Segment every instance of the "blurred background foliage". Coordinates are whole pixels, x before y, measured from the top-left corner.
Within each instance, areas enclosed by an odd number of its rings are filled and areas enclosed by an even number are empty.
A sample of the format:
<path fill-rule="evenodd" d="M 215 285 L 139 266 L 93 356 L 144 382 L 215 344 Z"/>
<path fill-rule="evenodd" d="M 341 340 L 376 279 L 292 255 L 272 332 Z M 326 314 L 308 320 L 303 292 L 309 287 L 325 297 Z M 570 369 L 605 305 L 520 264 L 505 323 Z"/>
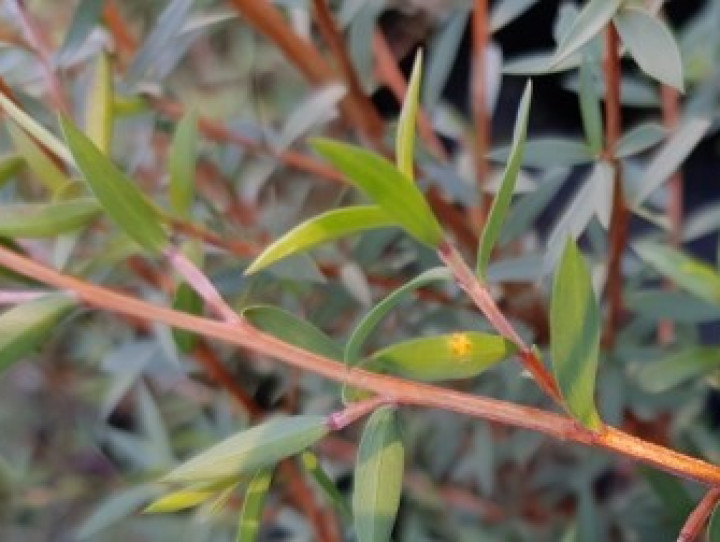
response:
<path fill-rule="evenodd" d="M 53 67 L 73 118 L 84 125 L 100 50 L 112 49 L 115 93 L 112 156 L 160 206 L 168 207 L 168 154 L 181 112 L 194 110 L 201 118 L 191 222 L 223 241 L 190 245 L 221 293 L 239 310 L 258 304 L 274 304 L 310 322 L 342 344 L 364 313 L 394 288 L 437 263 L 434 253 L 395 230 L 381 230 L 338 242 L 245 279 L 242 272 L 258 249 L 308 216 L 359 199 L 346 185 L 276 158 L 287 150 L 310 155 L 304 138 L 315 133 L 353 139 L 334 111 L 342 94 L 335 86 L 312 91 L 274 45 L 258 34 L 227 2 L 203 0 L 84 2 L 33 0 L 24 6 L 41 31 L 47 58 L 31 49 L 15 1 L 0 7 L 0 75 L 32 117 L 55 129 L 55 106 L 47 95 L 46 61 Z M 207 507 L 182 514 L 153 516 L 137 513 L 159 493 L 152 482 L 181 460 L 271 412 L 326 413 L 339 404 L 339 386 L 246 352 L 201 340 L 185 354 L 165 328 L 84 309 L 62 324 L 35 354 L 2 375 L 0 386 L 0 539 L 11 541 L 234 541 L 240 494 L 218 509 Z M 408 468 L 395 538 L 399 541 L 672 541 L 702 489 L 601 453 L 548 440 L 538 435 L 446 413 L 406 409 L 401 413 Z M 616 348 L 602 357 L 597 399 L 606 422 L 716 463 L 720 461 L 716 394 L 720 307 L 683 291 L 663 291 L 655 274 L 628 253 L 625 288 L 629 317 L 619 334 Z M 530 124 L 533 137 L 553 137 L 548 147 L 529 147 L 513 213 L 501 237 L 503 248 L 488 272 L 505 309 L 528 338 L 547 347 L 548 260 L 557 254 L 559 223 L 581 236 L 599 280 L 605 264 L 608 237 L 598 217 L 607 212 L 608 195 L 578 192 L 593 171 L 577 103 L 578 77 L 572 72 L 537 77 Z M 468 0 L 346 0 L 331 2 L 364 87 L 385 117 L 393 119 L 399 105 L 375 69 L 372 31 L 382 27 L 393 57 L 406 72 L 415 47 L 425 45 L 427 59 L 422 99 L 435 128 L 452 154 L 441 162 L 424 143 L 419 150 L 420 186 L 440 190 L 452 213 L 479 199 L 471 161 L 471 124 L 468 118 Z M 670 21 L 681 48 L 686 88 L 682 116 L 698 115 L 714 121 L 685 167 L 688 216 L 681 235 L 712 266 L 718 225 L 716 138 L 720 1 L 667 3 Z M 173 304 L 175 276 L 165 265 L 145 258 L 110 222 L 103 219 L 80 232 L 22 241 L 22 249 L 42 262 L 163 305 Z M 554 36 L 578 13 L 574 2 L 493 1 L 494 41 L 488 63 L 495 155 L 499 169 L 525 78 L 500 74 L 518 55 L 554 49 Z M 314 482 L 295 464 L 276 476 L 260 540 L 318 540 L 317 523 L 346 529 Z M 414 336 L 489 328 L 455 287 L 442 283 L 406 300 L 371 339 L 371 350 Z M 626 127 L 646 123 L 624 165 L 628 185 L 639 180 L 665 139 L 656 84 L 624 61 L 623 100 Z M 528 404 L 546 404 L 535 386 L 508 362 L 475 379 L 452 384 L 465 391 Z M 358 432 L 352 428 L 315 446 L 324 466 L 344 495 L 349 493 Z M 44 182 L 53 166 L 29 165 L 0 178 L 0 203 L 48 201 Z M 654 192 L 633 223 L 633 239 L 664 236 L 667 191 Z M 276 0 L 296 33 L 320 44 L 310 6 L 305 0 Z M 660 318 L 675 321 L 674 358 L 655 342 L 654 331 Z M 7 157 L 29 151 L 3 127 L 0 148 Z M 685 374 L 683 358 L 708 360 Z M 2 275 L 3 286 L 23 284 L 17 277 Z M 220 373 L 232 381 L 234 392 L 217 382 Z M 389 142 L 394 131 L 391 119 L 383 134 Z M 101 26 L 92 11 L 106 9 Z M 662 358 L 669 370 L 652 368 Z M 592 73 L 601 95 L 602 78 Z"/>

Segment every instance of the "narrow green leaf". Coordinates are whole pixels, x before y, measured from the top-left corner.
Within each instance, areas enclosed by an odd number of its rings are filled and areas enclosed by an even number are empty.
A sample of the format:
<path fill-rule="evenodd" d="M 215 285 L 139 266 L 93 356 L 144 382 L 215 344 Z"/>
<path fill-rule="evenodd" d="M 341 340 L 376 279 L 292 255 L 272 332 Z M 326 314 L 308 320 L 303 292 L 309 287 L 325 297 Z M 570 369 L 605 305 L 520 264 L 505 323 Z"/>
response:
<path fill-rule="evenodd" d="M 104 209 L 123 230 L 136 242 L 151 252 L 159 252 L 169 243 L 162 226 L 158 212 L 137 187 L 81 132 L 69 120 L 62 118 L 61 123 L 66 139 L 79 168 L 88 184 Z"/>
<path fill-rule="evenodd" d="M 319 329 L 305 319 L 301 319 L 286 311 L 276 307 L 264 305 L 255 305 L 242 310 L 242 315 L 255 327 L 286 342 L 327 357 L 334 359 L 342 359 L 342 350 L 338 344 Z"/>
<path fill-rule="evenodd" d="M 185 282 L 181 282 L 176 289 L 173 301 L 173 309 L 195 315 L 202 315 L 204 304 L 202 299 L 196 291 Z M 172 333 L 174 341 L 181 352 L 188 353 L 192 351 L 197 343 L 198 337 L 195 333 L 176 328 L 172 328 Z"/>
<path fill-rule="evenodd" d="M 588 266 L 573 239 L 568 239 L 554 280 L 551 304 L 550 323 L 551 349 L 553 370 L 568 412 L 587 428 L 595 430 L 601 427 L 602 423 L 596 409 L 594 399 L 595 378 L 598 363 L 600 332 L 601 325 L 599 312 L 591 281 Z"/>
<path fill-rule="evenodd" d="M 349 235 L 368 230 L 399 225 L 392 216 L 378 206 L 368 205 L 366 206 L 354 206 L 332 210 L 312 218 L 300 224 L 267 247 L 252 263 L 245 271 L 246 276 L 255 273 L 269 266 L 286 257 L 306 251 L 318 245 Z"/>
<path fill-rule="evenodd" d="M 31 117 L 17 106 L 6 96 L 0 92 L 0 106 L 16 124 L 48 149 L 49 151 L 69 164 L 74 164 L 73 157 L 65 145 L 45 128 L 39 124 Z"/>
<path fill-rule="evenodd" d="M 626 158 L 643 152 L 662 141 L 666 137 L 667 132 L 663 126 L 655 123 L 644 123 L 631 129 L 622 136 L 616 145 L 615 154 L 617 158 Z"/>
<path fill-rule="evenodd" d="M 362 346 L 373 331 L 390 311 L 398 305 L 409 293 L 430 283 L 438 281 L 448 281 L 452 279 L 452 274 L 446 267 L 437 267 L 424 272 L 395 290 L 369 311 L 355 328 L 345 347 L 344 358 L 345 362 L 351 365 L 355 365 L 360 358 Z"/>
<path fill-rule="evenodd" d="M 493 4 L 490 15 L 489 24 L 491 33 L 495 33 L 530 9 L 539 0 L 504 0 L 501 2 L 497 2 Z"/>
<path fill-rule="evenodd" d="M 603 126 L 602 115 L 599 98 L 593 76 L 590 58 L 586 55 L 580 68 L 579 85 L 578 93 L 582 120 L 586 137 L 590 151 L 595 155 L 599 154 L 603 148 Z"/>
<path fill-rule="evenodd" d="M 142 512 L 145 514 L 170 513 L 180 511 L 200 505 L 216 495 L 217 491 L 210 489 L 181 489 L 183 490 L 174 491 L 163 496 L 149 504 Z"/>
<path fill-rule="evenodd" d="M 720 300 L 720 275 L 709 265 L 689 256 L 683 252 L 667 246 L 649 242 L 645 242 L 634 246 L 635 251 L 643 260 L 661 274 L 670 279 L 683 289 L 706 301 L 717 304 Z"/>
<path fill-rule="evenodd" d="M 677 322 L 691 323 L 695 324 L 720 320 L 720 306 L 717 302 L 711 303 L 683 291 L 670 291 L 664 290 L 649 290 L 629 292 L 625 295 L 624 300 L 629 310 L 653 321 L 671 320 Z"/>
<path fill-rule="evenodd" d="M 710 518 L 707 530 L 708 542 L 720 542 L 720 504 L 716 505 Z"/>
<path fill-rule="evenodd" d="M 397 169 L 410 180 L 414 182 L 414 159 L 415 135 L 420 96 L 420 88 L 422 77 L 422 67 L 423 59 L 422 50 L 418 50 L 398 123 L 396 138 L 396 161 Z"/>
<path fill-rule="evenodd" d="M 457 9 L 449 12 L 448 18 L 436 33 L 430 44 L 422 91 L 422 102 L 424 107 L 430 111 L 440 102 L 443 90 L 446 85 L 461 43 L 470 13 L 470 9 Z"/>
<path fill-rule="evenodd" d="M 411 235 L 424 244 L 435 247 L 442 241 L 443 233 L 428 204 L 416 186 L 412 183 L 389 162 L 376 154 L 354 146 L 333 141 L 316 139 L 313 143 L 314 148 L 334 166 L 343 173 L 350 182 L 365 192 L 370 198 Z"/>
<path fill-rule="evenodd" d="M 178 125 L 174 134 L 169 159 L 170 185 L 170 198 L 172 210 L 176 216 L 185 219 L 190 218 L 190 211 L 193 199 L 195 172 L 195 166 L 197 151 L 197 116 L 194 111 L 190 111 L 183 118 Z"/>
<path fill-rule="evenodd" d="M 54 330 L 60 320 L 69 313 L 76 303 L 72 298 L 62 295 L 48 295 L 14 307 L 6 311 L 0 315 L 0 374 L 16 362 L 34 350 L 43 339 Z"/>
<path fill-rule="evenodd" d="M 401 439 L 399 426 L 394 407 L 381 407 L 374 412 L 366 424 L 360 443 L 354 476 L 354 487 L 352 503 L 355 530 L 359 542 L 389 542 L 400 501 L 402 490 L 404 459 L 404 449 Z"/>
<path fill-rule="evenodd" d="M 507 164 L 503 176 L 500 188 L 494 199 L 488 218 L 482 233 L 477 259 L 476 276 L 485 279 L 491 254 L 501 230 L 503 222 L 509 209 L 518 174 L 522 165 L 532 93 L 532 84 L 528 80 L 521 100 L 516 119 L 512 143 Z"/>
<path fill-rule="evenodd" d="M 110 155 L 112 136 L 114 125 L 114 87 L 112 65 L 111 59 L 107 53 L 102 51 L 97 58 L 89 95 L 87 99 L 86 120 L 86 132 L 91 141 L 106 155 Z"/>
<path fill-rule="evenodd" d="M 114 492 L 112 496 L 103 501 L 78 528 L 73 535 L 78 540 L 98 540 L 97 535 L 114 524 L 130 516 L 143 506 L 157 494 L 157 487 L 150 485 L 142 485 L 118 492 Z"/>
<path fill-rule="evenodd" d="M 344 518 L 349 519 L 352 517 L 352 512 L 344 496 L 341 494 L 332 480 L 322 467 L 319 459 L 313 452 L 306 451 L 301 454 L 301 461 L 304 468 L 313 478 L 323 492 L 325 496 L 342 515 Z"/>
<path fill-rule="evenodd" d="M 585 5 L 564 36 L 552 58 L 552 65 L 555 66 L 561 63 L 586 44 L 593 38 L 598 35 L 619 9 L 621 0 L 590 0 Z"/>
<path fill-rule="evenodd" d="M 641 466 L 638 470 L 650 487 L 657 498 L 663 506 L 668 516 L 676 523 L 682 524 L 695 507 L 695 503 L 684 485 L 678 478 L 660 470 L 645 466 Z"/>
<path fill-rule="evenodd" d="M 710 121 L 703 119 L 691 118 L 684 122 L 663 146 L 654 157 L 637 183 L 640 188 L 636 194 L 633 201 L 634 206 L 638 207 L 677 170 L 706 133 L 710 126 Z"/>
<path fill-rule="evenodd" d="M 80 49 L 84 44 L 92 31 L 97 26 L 104 3 L 104 0 L 82 0 L 74 11 L 72 22 L 57 56 L 63 60 L 71 59 Z"/>
<path fill-rule="evenodd" d="M 5 123 L 17 152 L 21 155 L 25 162 L 38 179 L 51 193 L 55 193 L 70 182 L 70 180 L 63 170 L 56 165 L 45 153 L 40 146 L 19 127 L 13 121 Z"/>
<path fill-rule="evenodd" d="M 664 24 L 645 10 L 637 7 L 625 7 L 615 15 L 613 21 L 623 43 L 640 68 L 650 76 L 663 83 L 673 87 L 682 92 L 684 91 L 683 68 L 679 48 L 672 34 Z"/>
<path fill-rule="evenodd" d="M 26 166 L 26 162 L 24 158 L 18 154 L 12 154 L 0 157 L 0 189 L 9 181 L 19 174 Z"/>
<path fill-rule="evenodd" d="M 326 416 L 300 415 L 290 417 L 276 418 L 255 427 L 243 431 L 221 442 L 176 468 L 161 479 L 162 483 L 185 484 L 203 481 L 216 481 L 254 472 L 273 465 L 286 457 L 297 454 L 330 432 Z"/>
<path fill-rule="evenodd" d="M 720 348 L 707 346 L 694 346 L 667 356 L 659 360 L 643 365 L 637 376 L 639 384 L 647 391 L 654 393 L 661 393 L 717 369 L 720 365 Z"/>
<path fill-rule="evenodd" d="M 51 237 L 77 230 L 90 222 L 100 213 L 101 209 L 96 200 L 91 198 L 82 198 L 54 203 L 11 204 L 0 205 L 0 235 L 15 238 L 36 238 Z"/>
<path fill-rule="evenodd" d="M 486 369 L 508 357 L 516 351 L 514 345 L 501 336 L 478 332 L 468 331 L 414 339 L 394 344 L 372 354 L 368 361 L 370 367 L 411 379 L 425 381 L 437 381 L 475 377 Z"/>
<path fill-rule="evenodd" d="M 265 469 L 257 472 L 248 485 L 244 498 L 242 511 L 240 516 L 239 525 L 236 542 L 254 542 L 257 540 L 260 527 L 262 523 L 262 513 L 266 496 L 270 488 L 273 474 L 272 469 Z"/>
<path fill-rule="evenodd" d="M 593 161 L 594 157 L 593 153 L 585 142 L 556 138 L 538 138 L 533 140 L 529 140 L 525 142 L 523 165 L 527 167 L 547 168 L 551 167 L 570 166 L 588 163 Z M 511 146 L 506 146 L 495 149 L 488 155 L 494 161 L 506 162 L 510 159 Z"/>

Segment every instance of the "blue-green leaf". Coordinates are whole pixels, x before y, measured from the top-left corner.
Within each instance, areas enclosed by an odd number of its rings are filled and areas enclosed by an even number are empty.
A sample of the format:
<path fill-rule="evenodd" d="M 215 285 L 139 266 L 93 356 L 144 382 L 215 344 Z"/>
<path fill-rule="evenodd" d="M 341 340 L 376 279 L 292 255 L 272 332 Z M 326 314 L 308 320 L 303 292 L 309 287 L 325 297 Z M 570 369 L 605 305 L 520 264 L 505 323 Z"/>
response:
<path fill-rule="evenodd" d="M 603 124 L 599 98 L 597 91 L 590 59 L 586 55 L 580 68 L 578 97 L 579 96 L 581 114 L 584 130 L 590 151 L 595 155 L 599 154 L 602 150 L 603 146 Z"/>
<path fill-rule="evenodd" d="M 370 198 L 411 235 L 425 244 L 435 248 L 442 241 L 443 232 L 427 202 L 414 184 L 385 159 L 373 153 L 352 145 L 326 140 L 314 140 L 313 145 L 318 152 L 346 176 L 347 180 L 365 192 Z"/>
<path fill-rule="evenodd" d="M 599 310 L 593 289 L 588 266 L 573 239 L 568 239 L 554 279 L 551 304 L 550 321 L 551 349 L 553 371 L 558 382 L 564 404 L 570 414 L 586 427 L 595 431 L 603 426 L 596 408 L 594 398 L 595 381 L 598 362 L 601 325 Z"/>
<path fill-rule="evenodd" d="M 567 59 L 602 31 L 615 14 L 621 4 L 621 0 L 590 0 L 584 7 L 563 37 L 550 63 L 555 66 Z"/>
<path fill-rule="evenodd" d="M 132 239 L 151 252 L 159 252 L 166 247 L 168 240 L 156 208 L 146 198 L 138 188 L 79 130 L 69 120 L 62 118 L 61 123 L 66 140 L 79 169 L 83 174 L 88 184 L 104 209 L 113 219 Z"/>
<path fill-rule="evenodd" d="M 508 160 L 503 176 L 500 188 L 494 199 L 488 218 L 482 233 L 477 259 L 476 273 L 480 278 L 485 278 L 491 254 L 501 230 L 502 225 L 510 205 L 518 174 L 522 164 L 532 92 L 532 84 L 528 80 L 520 104 L 516 119 L 512 144 Z"/>
<path fill-rule="evenodd" d="M 105 0 L 82 0 L 78 5 L 74 12 L 71 25 L 65 36 L 63 43 L 57 56 L 62 60 L 66 60 L 72 58 L 80 49 L 84 44 L 92 31 L 97 26 Z"/>
<path fill-rule="evenodd" d="M 549 167 L 570 166 L 588 163 L 593 161 L 594 157 L 593 153 L 585 142 L 549 137 L 529 140 L 525 143 L 523 165 L 529 167 L 545 168 Z M 511 147 L 505 146 L 493 150 L 488 156 L 493 160 L 505 162 L 509 159 Z"/>
<path fill-rule="evenodd" d="M 170 151 L 168 168 L 170 175 L 170 199 L 172 210 L 179 218 L 189 219 L 193 196 L 195 173 L 195 165 L 197 150 L 197 116 L 194 111 L 190 111 L 182 119 L 175 130 Z"/>
<path fill-rule="evenodd" d="M 621 137 L 616 146 L 615 155 L 618 158 L 625 158 L 643 152 L 662 141 L 666 137 L 667 132 L 663 126 L 655 123 L 644 123 L 629 130 Z"/>
<path fill-rule="evenodd" d="M 639 384 L 646 390 L 652 393 L 662 393 L 687 381 L 708 373 L 720 367 L 720 348 L 708 346 L 694 346 L 671 354 L 660 359 L 643 365 L 637 376 Z"/>

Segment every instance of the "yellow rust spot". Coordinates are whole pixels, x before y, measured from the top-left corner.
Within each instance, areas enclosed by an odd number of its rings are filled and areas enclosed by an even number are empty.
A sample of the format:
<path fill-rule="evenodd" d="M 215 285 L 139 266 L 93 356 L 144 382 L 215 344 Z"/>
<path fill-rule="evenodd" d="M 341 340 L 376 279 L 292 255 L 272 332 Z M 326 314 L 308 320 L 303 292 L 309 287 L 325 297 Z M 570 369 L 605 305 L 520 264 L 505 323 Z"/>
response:
<path fill-rule="evenodd" d="M 458 357 L 465 357 L 470 354 L 472 347 L 472 343 L 466 333 L 454 333 L 449 336 L 448 343 L 449 349 L 453 356 Z"/>

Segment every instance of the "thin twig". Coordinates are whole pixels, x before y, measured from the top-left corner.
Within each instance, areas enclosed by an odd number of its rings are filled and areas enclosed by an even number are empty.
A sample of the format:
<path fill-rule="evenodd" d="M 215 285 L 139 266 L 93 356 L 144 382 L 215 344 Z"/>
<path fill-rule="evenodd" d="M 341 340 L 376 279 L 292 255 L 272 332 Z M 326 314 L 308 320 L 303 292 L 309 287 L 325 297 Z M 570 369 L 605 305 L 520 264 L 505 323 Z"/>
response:
<path fill-rule="evenodd" d="M 488 13 L 488 0 L 475 0 L 472 18 L 472 53 L 471 76 L 471 104 L 475 133 L 475 144 L 474 149 L 476 181 L 481 199 L 479 203 L 479 223 L 484 224 L 492 199 L 485 190 L 489 177 L 490 168 L 487 158 L 487 154 L 491 140 L 491 123 L 487 105 L 487 78 L 486 74 L 487 66 L 486 58 L 489 38 Z"/>
<path fill-rule="evenodd" d="M 706 494 L 698 505 L 693 511 L 687 519 L 678 536 L 677 542 L 693 542 L 700 536 L 701 532 L 713 511 L 720 500 L 720 488 L 712 488 Z"/>

